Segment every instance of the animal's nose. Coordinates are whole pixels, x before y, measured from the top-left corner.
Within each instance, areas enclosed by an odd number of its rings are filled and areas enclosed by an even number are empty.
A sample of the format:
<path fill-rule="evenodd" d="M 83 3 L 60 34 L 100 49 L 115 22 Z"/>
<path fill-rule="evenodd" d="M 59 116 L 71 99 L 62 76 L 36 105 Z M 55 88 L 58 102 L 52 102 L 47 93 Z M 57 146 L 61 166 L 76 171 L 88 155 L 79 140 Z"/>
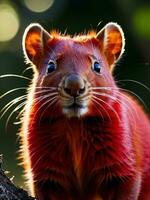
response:
<path fill-rule="evenodd" d="M 68 75 L 65 80 L 64 83 L 64 89 L 65 93 L 70 95 L 71 96 L 75 97 L 79 96 L 85 92 L 85 83 L 84 81 L 79 75 L 75 74 L 70 74 L 72 75 Z"/>

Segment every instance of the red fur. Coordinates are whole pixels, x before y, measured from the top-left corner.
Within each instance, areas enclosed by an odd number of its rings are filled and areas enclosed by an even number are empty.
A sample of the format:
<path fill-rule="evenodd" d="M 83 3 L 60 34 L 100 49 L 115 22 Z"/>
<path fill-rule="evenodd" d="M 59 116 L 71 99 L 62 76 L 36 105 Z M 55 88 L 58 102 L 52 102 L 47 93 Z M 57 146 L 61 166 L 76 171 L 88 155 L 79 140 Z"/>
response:
<path fill-rule="evenodd" d="M 110 72 L 107 59 L 104 55 L 97 39 L 92 36 L 80 41 L 75 39 L 58 36 L 49 41 L 45 47 L 45 55 L 41 58 L 37 57 L 35 61 L 40 60 L 37 67 L 39 72 L 32 86 L 32 94 L 35 93 L 32 99 L 32 102 L 38 95 L 34 92 L 38 90 L 34 86 L 57 86 L 64 75 L 75 72 L 86 78 L 93 86 L 110 86 L 114 88 L 111 94 L 114 98 L 118 97 L 119 101 L 115 102 L 106 96 L 100 98 L 109 105 L 101 102 L 101 107 L 90 101 L 88 112 L 82 118 L 72 118 L 68 119 L 62 112 L 62 108 L 60 103 L 54 104 L 47 108 L 46 106 L 36 112 L 41 105 L 41 102 L 31 104 L 27 113 L 28 119 L 27 127 L 28 132 L 24 139 L 27 141 L 28 154 L 33 176 L 35 194 L 39 200 L 139 200 L 146 200 L 150 199 L 150 121 L 142 109 L 137 102 L 126 94 L 119 95 L 114 91 L 119 90 Z M 88 66 L 90 65 L 90 61 L 87 55 L 93 55 L 101 59 L 103 64 L 103 75 L 105 78 L 95 75 Z M 58 57 L 58 70 L 53 76 L 41 80 L 45 70 L 45 61 L 57 57 Z M 102 92 L 107 94 L 105 90 Z"/>

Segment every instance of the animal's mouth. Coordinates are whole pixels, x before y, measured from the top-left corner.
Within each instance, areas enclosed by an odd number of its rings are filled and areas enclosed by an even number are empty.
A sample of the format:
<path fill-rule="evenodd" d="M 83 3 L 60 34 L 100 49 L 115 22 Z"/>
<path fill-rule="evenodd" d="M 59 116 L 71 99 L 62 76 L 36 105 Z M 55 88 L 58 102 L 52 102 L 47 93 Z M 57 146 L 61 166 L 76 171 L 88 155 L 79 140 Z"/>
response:
<path fill-rule="evenodd" d="M 69 105 L 67 105 L 63 106 L 63 111 L 66 116 L 70 118 L 73 117 L 78 117 L 78 118 L 82 116 L 87 113 L 88 109 L 88 107 L 86 103 L 85 102 L 83 103 L 79 103 L 81 104 L 77 103 L 74 99 L 74 102 Z"/>

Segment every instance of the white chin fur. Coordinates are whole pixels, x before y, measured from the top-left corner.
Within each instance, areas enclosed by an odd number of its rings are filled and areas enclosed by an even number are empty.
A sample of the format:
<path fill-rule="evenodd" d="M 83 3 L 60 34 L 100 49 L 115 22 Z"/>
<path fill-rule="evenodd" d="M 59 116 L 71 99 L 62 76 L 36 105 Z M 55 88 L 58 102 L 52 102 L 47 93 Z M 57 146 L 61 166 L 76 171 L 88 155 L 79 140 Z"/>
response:
<path fill-rule="evenodd" d="M 63 108 L 63 113 L 69 118 L 74 117 L 78 117 L 79 118 L 83 116 L 83 115 L 87 113 L 88 109 L 89 108 L 86 107 L 82 108 Z"/>

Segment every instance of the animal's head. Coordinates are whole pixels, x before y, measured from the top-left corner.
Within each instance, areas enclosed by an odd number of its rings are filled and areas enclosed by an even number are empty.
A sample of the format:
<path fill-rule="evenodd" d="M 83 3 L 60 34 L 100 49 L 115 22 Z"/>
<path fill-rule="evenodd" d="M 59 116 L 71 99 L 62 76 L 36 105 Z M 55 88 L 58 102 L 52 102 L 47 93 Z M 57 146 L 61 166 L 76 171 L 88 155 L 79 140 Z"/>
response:
<path fill-rule="evenodd" d="M 115 23 L 108 23 L 99 33 L 91 32 L 86 35 L 78 35 L 73 37 L 61 35 L 55 32 L 49 33 L 38 24 L 30 24 L 25 31 L 23 38 L 23 49 L 27 61 L 31 62 L 36 75 L 36 86 L 35 91 L 38 97 L 44 93 L 42 101 L 45 101 L 45 105 L 49 108 L 52 107 L 61 108 L 62 113 L 69 117 L 80 117 L 85 115 L 95 109 L 96 110 L 95 104 L 100 104 L 106 101 L 107 97 L 107 94 L 111 87 L 116 87 L 111 73 L 114 65 L 121 56 L 124 50 L 124 35 L 120 26 Z M 113 98 L 109 98 L 111 102 Z M 98 102 L 100 98 L 102 102 Z"/>

